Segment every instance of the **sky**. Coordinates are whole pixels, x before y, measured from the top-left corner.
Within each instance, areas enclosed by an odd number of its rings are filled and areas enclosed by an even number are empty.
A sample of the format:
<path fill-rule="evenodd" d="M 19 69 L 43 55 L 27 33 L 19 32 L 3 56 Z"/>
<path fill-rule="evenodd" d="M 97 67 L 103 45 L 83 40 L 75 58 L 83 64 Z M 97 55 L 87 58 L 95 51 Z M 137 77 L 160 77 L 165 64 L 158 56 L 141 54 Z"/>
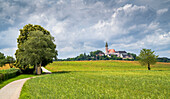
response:
<path fill-rule="evenodd" d="M 107 41 L 110 49 L 114 49 L 117 51 L 126 51 L 132 53 L 139 54 L 142 48 L 152 49 L 159 57 L 170 57 L 170 0 L 0 0 L 0 51 L 6 55 L 14 56 L 15 52 L 17 48 L 17 39 L 20 33 L 19 30 L 23 28 L 26 24 L 40 25 L 50 32 L 55 39 L 55 43 L 57 46 L 58 54 L 58 58 L 64 58 L 73 57 L 77 56 L 82 53 L 88 53 L 91 51 L 100 50 L 105 51 L 105 44 Z"/>

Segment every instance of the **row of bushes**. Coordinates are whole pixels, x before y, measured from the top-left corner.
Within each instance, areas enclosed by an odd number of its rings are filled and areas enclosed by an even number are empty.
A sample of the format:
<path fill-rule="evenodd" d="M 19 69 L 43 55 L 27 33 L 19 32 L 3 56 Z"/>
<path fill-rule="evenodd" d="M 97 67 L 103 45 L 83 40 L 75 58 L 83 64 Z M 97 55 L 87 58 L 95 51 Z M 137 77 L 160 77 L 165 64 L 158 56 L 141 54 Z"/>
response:
<path fill-rule="evenodd" d="M 1 82 L 14 77 L 20 75 L 20 70 L 18 69 L 13 68 L 5 70 L 0 70 L 0 84 Z"/>

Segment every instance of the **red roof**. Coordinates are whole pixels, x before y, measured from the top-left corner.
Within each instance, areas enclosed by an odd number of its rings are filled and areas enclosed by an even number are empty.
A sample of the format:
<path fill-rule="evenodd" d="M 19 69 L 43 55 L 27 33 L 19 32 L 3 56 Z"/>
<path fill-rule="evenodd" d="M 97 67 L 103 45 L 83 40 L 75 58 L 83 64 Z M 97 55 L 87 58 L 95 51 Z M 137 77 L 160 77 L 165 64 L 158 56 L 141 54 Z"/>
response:
<path fill-rule="evenodd" d="M 113 49 L 109 49 L 108 52 L 111 53 L 115 53 L 115 50 Z"/>

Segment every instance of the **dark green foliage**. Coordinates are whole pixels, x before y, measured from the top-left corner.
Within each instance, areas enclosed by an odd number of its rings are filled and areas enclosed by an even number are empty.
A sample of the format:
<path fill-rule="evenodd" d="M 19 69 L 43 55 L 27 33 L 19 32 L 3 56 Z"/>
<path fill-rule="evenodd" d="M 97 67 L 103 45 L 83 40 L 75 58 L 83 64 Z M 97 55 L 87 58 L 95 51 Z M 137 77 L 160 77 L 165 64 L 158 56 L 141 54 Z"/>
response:
<path fill-rule="evenodd" d="M 134 59 L 127 59 L 129 58 L 123 60 L 131 61 L 134 61 Z"/>
<path fill-rule="evenodd" d="M 20 34 L 17 40 L 18 44 L 18 46 L 19 48 L 21 44 L 22 46 L 22 42 L 23 44 L 28 38 L 29 32 L 32 31 L 41 31 L 46 35 L 50 35 L 50 32 L 46 30 L 42 27 L 40 25 L 36 25 L 28 24 L 29 25 L 25 25 L 22 30 L 21 28 L 20 30 Z"/>
<path fill-rule="evenodd" d="M 103 54 L 104 56 L 104 53 L 102 51 L 98 50 L 93 52 L 92 53 L 91 51 L 89 55 L 86 55 L 86 53 L 82 54 L 81 54 L 78 56 L 74 58 L 69 58 L 63 60 L 70 61 L 75 61 L 88 60 L 103 60 L 102 56 L 97 55 L 99 54 Z M 60 60 L 61 60 L 61 59 L 60 58 Z"/>
<path fill-rule="evenodd" d="M 50 34 L 51 33 L 39 25 L 35 25 L 29 24 L 23 27 L 23 29 L 20 29 L 20 34 L 17 40 L 18 44 L 18 49 L 16 51 L 15 56 L 16 54 L 16 59 L 15 66 L 19 68 L 23 71 L 30 68 L 29 67 L 30 65 L 41 64 L 42 66 L 46 66 L 47 64 L 52 62 L 54 57 L 55 58 L 56 58 L 57 52 L 55 49 L 56 47 L 57 46 L 53 43 L 54 39 Z M 37 34 L 33 33 L 33 31 L 35 32 L 39 32 Z M 43 49 L 44 47 L 45 49 L 45 50 Z M 52 51 L 52 55 L 51 53 Z M 54 54 L 55 52 L 55 56 Z M 27 55 L 24 55 L 25 54 Z M 30 57 L 27 57 L 28 56 Z"/>
<path fill-rule="evenodd" d="M 5 58 L 4 54 L 0 52 L 0 59 L 4 59 Z"/>
<path fill-rule="evenodd" d="M 0 67 L 4 66 L 6 63 L 5 57 L 3 53 L 0 52 Z"/>
<path fill-rule="evenodd" d="M 18 69 L 11 68 L 11 69 L 4 70 L 0 70 L 0 83 L 3 81 L 8 80 L 6 79 L 12 78 L 19 75 L 20 74 L 20 70 Z"/>
<path fill-rule="evenodd" d="M 24 51 L 19 53 L 21 60 L 23 59 L 21 58 L 28 60 L 22 64 L 25 65 L 23 64 L 30 65 L 28 64 L 33 65 L 34 65 L 42 63 L 44 57 L 46 61 L 48 59 L 53 59 L 54 56 L 55 58 L 55 50 L 54 50 L 56 46 L 54 46 L 55 44 L 50 40 L 54 40 L 54 38 L 53 38 L 49 35 L 45 35 L 40 31 L 32 32 L 34 31 L 30 32 L 28 39 L 21 47 L 22 51 L 23 49 Z"/>
<path fill-rule="evenodd" d="M 166 57 L 162 57 L 164 58 L 157 58 L 157 61 L 160 62 L 170 62 L 170 59 Z"/>
<path fill-rule="evenodd" d="M 0 67 L 4 66 L 6 63 L 6 59 L 0 59 Z"/>
<path fill-rule="evenodd" d="M 147 65 L 148 66 L 148 70 L 150 70 L 150 65 L 155 64 L 157 61 L 158 56 L 155 55 L 153 50 L 152 52 L 151 49 L 142 49 L 139 56 L 139 61 L 141 65 Z"/>
<path fill-rule="evenodd" d="M 13 63 L 15 63 L 15 59 L 11 56 L 7 56 L 5 60 L 6 60 L 6 64 L 10 64 L 9 65 L 11 69 L 13 67 Z"/>
<path fill-rule="evenodd" d="M 86 53 L 82 54 L 81 54 L 78 56 L 74 58 L 60 59 L 57 60 L 60 61 L 75 61 L 90 60 L 122 60 L 122 58 L 118 57 L 115 55 L 111 55 L 111 57 L 108 56 L 104 54 L 105 53 L 100 50 L 96 50 L 98 51 L 91 51 L 87 56 Z M 133 62 L 133 59 L 132 60 Z"/>
<path fill-rule="evenodd" d="M 18 56 L 19 56 L 17 61 L 23 66 L 29 66 L 29 65 L 33 66 L 42 65 L 43 61 L 48 60 L 51 62 L 52 62 L 53 58 L 56 58 L 56 54 L 57 54 L 55 49 L 56 47 L 57 46 L 53 43 L 54 39 L 51 35 L 44 35 L 43 32 L 39 31 L 31 31 L 28 36 L 28 40 L 24 42 L 24 45 L 23 43 L 20 49 L 23 51 L 19 52 L 18 51 Z M 26 61 L 23 61 L 24 60 Z"/>
<path fill-rule="evenodd" d="M 90 56 L 97 57 L 95 56 L 99 54 L 103 54 L 105 53 L 100 50 L 95 51 L 93 52 L 94 51 L 90 52 Z"/>
<path fill-rule="evenodd" d="M 12 69 L 13 66 L 13 62 L 14 64 L 15 60 L 12 56 L 8 56 L 5 58 L 4 54 L 0 52 L 0 67 L 5 66 L 5 64 L 9 64 Z"/>
<path fill-rule="evenodd" d="M 136 56 L 137 58 L 136 54 L 132 53 L 128 53 L 128 55 L 132 55 L 134 60 L 136 60 Z"/>
<path fill-rule="evenodd" d="M 59 61 L 74 61 L 89 60 L 126 60 L 131 61 L 138 60 L 136 58 L 136 54 L 132 53 L 128 53 L 128 55 L 131 55 L 135 58 L 133 59 L 123 59 L 120 57 L 115 56 L 117 55 L 110 55 L 112 56 L 105 55 L 105 53 L 100 50 L 96 50 L 98 51 L 92 51 L 88 54 L 84 53 L 85 54 L 81 54 L 78 56 L 73 58 L 61 59 L 56 60 Z"/>

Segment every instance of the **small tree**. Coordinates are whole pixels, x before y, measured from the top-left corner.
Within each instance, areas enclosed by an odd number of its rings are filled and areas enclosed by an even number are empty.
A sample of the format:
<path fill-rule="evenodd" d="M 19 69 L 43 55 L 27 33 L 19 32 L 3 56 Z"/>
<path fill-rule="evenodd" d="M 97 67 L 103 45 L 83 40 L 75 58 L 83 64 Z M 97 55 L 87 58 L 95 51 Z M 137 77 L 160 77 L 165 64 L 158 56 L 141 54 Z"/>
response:
<path fill-rule="evenodd" d="M 157 61 L 158 56 L 155 55 L 153 50 L 152 52 L 151 49 L 142 49 L 139 56 L 138 55 L 139 59 L 139 62 L 142 66 L 147 65 L 148 66 L 148 70 L 151 70 L 150 65 L 152 65 L 156 63 Z"/>

